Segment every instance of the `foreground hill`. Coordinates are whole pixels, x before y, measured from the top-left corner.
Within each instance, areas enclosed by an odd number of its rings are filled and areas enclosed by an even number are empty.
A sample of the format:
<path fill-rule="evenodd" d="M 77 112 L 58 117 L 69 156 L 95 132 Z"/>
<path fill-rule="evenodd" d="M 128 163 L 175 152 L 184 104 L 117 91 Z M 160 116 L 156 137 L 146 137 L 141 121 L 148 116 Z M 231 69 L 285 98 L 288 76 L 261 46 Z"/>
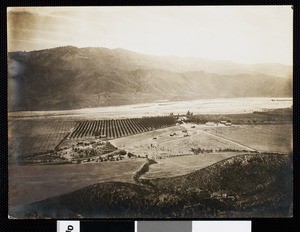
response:
<path fill-rule="evenodd" d="M 15 207 L 8 213 L 12 216 L 17 218 L 32 217 L 53 217 L 57 218 L 70 217 L 95 217 L 99 218 L 114 217 L 149 217 L 153 218 L 170 217 L 191 218 L 214 217 L 283 217 L 292 216 L 292 157 L 287 155 L 273 154 L 245 154 L 221 161 L 208 167 L 184 176 L 151 180 L 142 180 L 142 185 L 117 182 L 112 182 L 96 184 L 68 194 L 23 206 Z"/>
<path fill-rule="evenodd" d="M 8 54 L 8 65 L 9 69 L 8 82 L 8 105 L 10 111 L 19 110 L 36 110 L 69 109 L 117 105 L 150 102 L 164 99 L 173 100 L 187 100 L 203 98 L 236 97 L 292 97 L 292 67 L 278 64 L 245 65 L 224 61 L 211 61 L 203 59 L 189 58 L 182 58 L 170 56 L 157 57 L 140 54 L 120 49 L 92 48 L 78 48 L 69 46 L 50 49 L 28 52 L 13 52 Z"/>

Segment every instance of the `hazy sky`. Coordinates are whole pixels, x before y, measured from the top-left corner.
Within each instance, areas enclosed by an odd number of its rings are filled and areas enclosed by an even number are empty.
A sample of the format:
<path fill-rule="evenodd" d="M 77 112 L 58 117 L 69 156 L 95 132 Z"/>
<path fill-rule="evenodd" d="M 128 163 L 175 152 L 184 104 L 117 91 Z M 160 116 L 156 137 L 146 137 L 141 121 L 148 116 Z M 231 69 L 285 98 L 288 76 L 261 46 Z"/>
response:
<path fill-rule="evenodd" d="M 71 45 L 79 47 L 93 47 L 122 48 L 142 53 L 154 55 L 171 55 L 206 58 L 216 60 L 229 60 L 242 63 L 279 63 L 292 65 L 293 33 L 293 11 L 290 6 L 243 6 L 227 7 L 215 6 L 205 7 L 201 6 L 185 7 L 167 7 L 45 7 L 8 8 L 8 51 L 20 50 L 28 51 L 67 45 Z"/>

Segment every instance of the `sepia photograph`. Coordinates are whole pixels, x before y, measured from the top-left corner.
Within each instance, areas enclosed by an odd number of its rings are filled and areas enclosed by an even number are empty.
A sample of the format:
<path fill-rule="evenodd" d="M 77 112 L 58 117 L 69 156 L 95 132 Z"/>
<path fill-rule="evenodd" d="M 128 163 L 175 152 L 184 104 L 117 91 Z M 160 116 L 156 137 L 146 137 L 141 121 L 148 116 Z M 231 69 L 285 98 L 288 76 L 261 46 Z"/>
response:
<path fill-rule="evenodd" d="M 288 5 L 276 6 L 157 6 L 69 7 L 7 7 L 7 44 L 8 154 L 8 219 L 60 219 L 69 218 L 120 219 L 124 218 L 161 219 L 246 218 L 293 218 L 293 7 Z"/>

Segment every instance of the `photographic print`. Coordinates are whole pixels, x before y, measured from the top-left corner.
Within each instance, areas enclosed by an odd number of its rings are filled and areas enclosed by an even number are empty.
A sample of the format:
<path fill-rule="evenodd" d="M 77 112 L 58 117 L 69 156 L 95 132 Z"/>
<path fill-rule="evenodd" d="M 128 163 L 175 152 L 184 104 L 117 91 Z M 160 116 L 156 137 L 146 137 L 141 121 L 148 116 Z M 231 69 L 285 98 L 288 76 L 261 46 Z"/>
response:
<path fill-rule="evenodd" d="M 137 6 L 129 7 L 7 7 L 8 80 L 8 182 L 9 186 L 8 217 L 13 219 L 40 218 L 140 218 L 171 219 L 293 217 L 293 211 L 293 130 L 293 10 L 291 6 Z"/>

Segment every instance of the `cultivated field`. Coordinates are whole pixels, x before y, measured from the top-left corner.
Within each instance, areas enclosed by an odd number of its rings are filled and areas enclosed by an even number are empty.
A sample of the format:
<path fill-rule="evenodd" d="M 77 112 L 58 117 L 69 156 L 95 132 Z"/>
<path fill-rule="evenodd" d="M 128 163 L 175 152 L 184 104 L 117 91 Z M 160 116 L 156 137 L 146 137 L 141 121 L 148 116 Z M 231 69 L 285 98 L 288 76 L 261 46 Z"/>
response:
<path fill-rule="evenodd" d="M 200 124 L 188 123 L 184 116 L 163 116 L 159 117 L 146 117 L 142 118 L 87 120 L 66 118 L 62 119 L 21 118 L 10 119 L 8 123 L 9 151 L 9 191 L 9 207 L 19 206 L 30 203 L 69 193 L 96 184 L 106 182 L 103 186 L 108 199 L 118 198 L 122 202 L 130 198 L 125 191 L 121 193 L 115 186 L 132 186 L 137 190 L 135 197 L 140 198 L 139 188 L 145 188 L 145 191 L 154 192 L 158 189 L 151 188 L 157 178 L 163 178 L 167 181 L 200 170 L 211 170 L 211 166 L 228 159 L 235 160 L 238 155 L 253 157 L 267 155 L 271 158 L 273 154 L 281 160 L 282 153 L 292 153 L 292 124 L 278 116 L 278 121 L 267 124 L 235 124 L 230 122 L 227 126 L 223 123 Z M 180 197 L 167 189 L 157 200 L 155 193 L 151 202 L 155 205 L 158 200 L 164 202 L 165 194 L 172 194 L 167 208 L 172 206 L 172 201 Z M 233 168 L 230 163 L 226 163 L 228 170 Z M 111 191 L 119 193 L 117 197 Z M 214 196 L 215 189 L 210 194 Z M 111 204 L 117 204 L 113 199 Z M 206 197 L 202 203 L 206 204 Z M 147 195 L 142 197 L 148 200 Z M 65 164 L 56 165 L 57 162 Z M 194 198 L 194 204 L 198 204 Z M 26 163 L 32 165 L 21 165 Z M 276 155 L 271 153 L 281 153 Z"/>
<path fill-rule="evenodd" d="M 111 143 L 115 146 L 128 151 L 134 154 L 142 156 L 147 156 L 156 159 L 171 157 L 173 156 L 193 154 L 192 149 L 196 149 L 200 148 L 207 151 L 216 152 L 227 149 L 238 151 L 254 151 L 254 149 L 227 139 L 220 138 L 210 134 L 205 131 L 206 126 L 193 124 L 181 124 L 181 125 L 170 127 L 141 134 L 111 140 Z"/>
<path fill-rule="evenodd" d="M 54 150 L 70 131 L 75 125 L 75 121 L 47 120 L 43 120 L 37 119 L 35 120 L 12 120 L 8 123 L 9 161 L 18 162 L 22 159 L 36 153 L 41 153 L 49 151 Z"/>
<path fill-rule="evenodd" d="M 166 116 L 167 117 L 153 117 L 141 118 L 108 120 L 90 121 L 85 121 L 79 122 L 73 132 L 71 133 L 70 138 L 75 138 L 92 137 L 96 136 L 106 138 L 116 138 L 130 135 L 144 132 L 165 127 L 170 126 L 175 124 L 175 120 L 174 117 L 170 117 Z"/>
<path fill-rule="evenodd" d="M 91 163 L 74 165 L 70 164 L 66 165 L 41 165 L 19 166 L 9 166 L 9 206 L 11 207 L 41 200 L 73 191 L 87 186 L 92 184 L 111 181 L 132 182 L 134 173 L 142 166 L 146 159 L 129 159 L 116 162 L 102 163 Z"/>
<path fill-rule="evenodd" d="M 213 134 L 224 138 L 229 139 L 248 146 L 259 151 L 275 152 L 284 153 L 288 153 L 292 152 L 292 132 L 292 124 L 275 124 L 271 125 L 243 125 L 228 127 L 208 127 L 206 131 Z"/>
<path fill-rule="evenodd" d="M 127 119 L 87 121 L 59 120 L 34 119 L 28 120 L 14 119 L 9 121 L 8 125 L 9 151 L 9 162 L 20 163 L 26 161 L 27 163 L 68 162 L 66 158 L 57 153 L 60 147 L 64 147 L 73 143 L 72 140 L 85 139 L 95 139 L 96 137 L 106 139 L 121 137 L 153 130 L 166 127 L 175 124 L 175 118 L 167 116 L 165 117 L 154 117 Z"/>
<path fill-rule="evenodd" d="M 279 125 L 243 125 L 223 126 L 225 125 L 213 126 L 200 125 L 188 123 L 159 130 L 111 140 L 112 144 L 134 154 L 155 159 L 157 163 L 150 165 L 149 170 L 141 178 L 156 178 L 176 176 L 189 173 L 193 171 L 206 167 L 223 159 L 238 155 L 245 153 L 262 152 L 270 152 L 287 153 L 291 151 L 292 132 L 292 128 L 290 124 Z M 192 149 L 196 150 L 200 148 L 204 151 L 199 154 L 195 155 Z"/>

